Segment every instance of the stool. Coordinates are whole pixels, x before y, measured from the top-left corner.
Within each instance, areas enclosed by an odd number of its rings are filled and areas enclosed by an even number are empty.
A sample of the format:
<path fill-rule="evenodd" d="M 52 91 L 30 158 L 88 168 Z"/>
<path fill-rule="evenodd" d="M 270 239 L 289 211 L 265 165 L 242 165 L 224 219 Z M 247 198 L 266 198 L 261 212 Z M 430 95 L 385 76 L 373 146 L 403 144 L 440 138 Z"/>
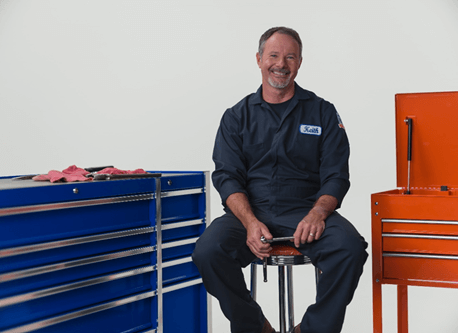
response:
<path fill-rule="evenodd" d="M 302 254 L 293 246 L 282 244 L 274 244 L 270 252 L 269 251 L 270 256 L 264 260 L 258 259 L 251 263 L 251 296 L 255 301 L 257 294 L 256 290 L 257 284 L 257 265 L 263 265 L 264 277 L 264 282 L 267 282 L 267 265 L 274 266 L 278 266 L 279 296 L 279 307 L 280 333 L 292 332 L 294 328 L 293 280 L 292 271 L 292 266 L 297 265 L 311 264 L 310 258 Z M 285 294 L 285 265 L 287 273 L 288 314 L 289 330 L 286 332 L 286 317 Z M 315 273 L 316 283 L 317 285 L 321 273 L 319 269 L 315 267 Z"/>

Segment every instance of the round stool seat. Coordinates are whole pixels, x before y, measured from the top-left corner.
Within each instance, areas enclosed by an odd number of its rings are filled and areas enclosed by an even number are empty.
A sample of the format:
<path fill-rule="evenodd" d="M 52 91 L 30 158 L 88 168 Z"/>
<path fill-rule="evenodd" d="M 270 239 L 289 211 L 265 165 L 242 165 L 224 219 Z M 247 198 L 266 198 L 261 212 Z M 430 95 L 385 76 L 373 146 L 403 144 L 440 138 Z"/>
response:
<path fill-rule="evenodd" d="M 276 255 L 293 256 L 298 255 L 302 256 L 303 254 L 300 252 L 293 246 L 285 244 L 274 244 L 269 252 L 270 255 Z"/>
<path fill-rule="evenodd" d="M 310 264 L 311 262 L 310 258 L 304 255 L 295 248 L 294 246 L 285 244 L 274 244 L 269 252 L 270 256 L 264 260 L 267 265 L 295 265 Z M 258 264 L 262 264 L 265 262 L 259 259 L 255 262 Z"/>

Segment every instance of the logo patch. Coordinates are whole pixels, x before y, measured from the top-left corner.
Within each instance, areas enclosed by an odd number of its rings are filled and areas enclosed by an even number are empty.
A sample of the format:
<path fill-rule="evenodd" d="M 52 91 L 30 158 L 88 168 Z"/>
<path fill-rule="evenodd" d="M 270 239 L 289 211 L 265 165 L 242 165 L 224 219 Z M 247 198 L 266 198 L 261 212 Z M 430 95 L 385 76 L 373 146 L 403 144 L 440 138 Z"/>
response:
<path fill-rule="evenodd" d="M 337 120 L 338 120 L 338 124 L 339 128 L 344 129 L 346 128 L 344 126 L 342 120 L 339 114 L 337 113 L 339 112 L 336 112 Z"/>
<path fill-rule="evenodd" d="M 300 133 L 305 134 L 321 136 L 322 129 L 320 126 L 316 126 L 312 125 L 301 124 L 299 128 Z"/>

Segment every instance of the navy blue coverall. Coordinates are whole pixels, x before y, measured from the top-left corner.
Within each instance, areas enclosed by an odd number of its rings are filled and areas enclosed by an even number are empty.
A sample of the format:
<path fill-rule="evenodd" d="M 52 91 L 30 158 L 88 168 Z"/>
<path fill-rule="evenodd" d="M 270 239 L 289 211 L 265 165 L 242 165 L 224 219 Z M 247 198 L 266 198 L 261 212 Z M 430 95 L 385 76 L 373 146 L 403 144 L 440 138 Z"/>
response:
<path fill-rule="evenodd" d="M 223 313 L 231 321 L 231 331 L 235 333 L 260 333 L 265 319 L 260 307 L 251 297 L 244 280 L 242 269 L 251 263 L 255 257 L 246 244 L 246 229 L 224 203 L 231 194 L 239 192 L 246 194 L 256 217 L 267 226 L 274 237 L 292 236 L 298 224 L 307 214 L 321 195 L 330 195 L 338 199 L 338 208 L 349 188 L 349 174 L 348 169 L 349 145 L 344 127 L 336 110 L 332 104 L 295 84 L 295 93 L 284 113 L 280 116 L 262 99 L 262 87 L 254 94 L 249 95 L 224 113 L 217 135 L 213 155 L 215 170 L 212 175 L 213 184 L 220 194 L 226 213 L 212 222 L 198 241 L 192 257 L 201 274 L 207 291 L 218 299 Z M 351 301 L 367 258 L 366 248 L 367 244 L 350 222 L 334 211 L 325 221 L 326 227 L 319 240 L 301 245 L 299 251 L 311 258 L 313 264 L 322 271 L 317 290 L 316 303 L 308 308 L 302 320 L 301 333 L 332 333 L 341 331 L 346 307 Z"/>

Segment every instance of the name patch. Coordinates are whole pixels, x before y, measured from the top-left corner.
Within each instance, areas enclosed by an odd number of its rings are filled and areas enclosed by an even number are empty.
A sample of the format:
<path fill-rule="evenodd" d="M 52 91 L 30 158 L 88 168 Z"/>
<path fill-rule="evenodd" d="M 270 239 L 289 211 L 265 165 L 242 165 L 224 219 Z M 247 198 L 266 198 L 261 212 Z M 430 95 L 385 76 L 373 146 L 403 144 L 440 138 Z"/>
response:
<path fill-rule="evenodd" d="M 315 135 L 320 136 L 322 132 L 322 128 L 319 126 L 315 126 L 311 125 L 301 124 L 299 128 L 300 133 L 305 134 L 311 135 Z"/>

